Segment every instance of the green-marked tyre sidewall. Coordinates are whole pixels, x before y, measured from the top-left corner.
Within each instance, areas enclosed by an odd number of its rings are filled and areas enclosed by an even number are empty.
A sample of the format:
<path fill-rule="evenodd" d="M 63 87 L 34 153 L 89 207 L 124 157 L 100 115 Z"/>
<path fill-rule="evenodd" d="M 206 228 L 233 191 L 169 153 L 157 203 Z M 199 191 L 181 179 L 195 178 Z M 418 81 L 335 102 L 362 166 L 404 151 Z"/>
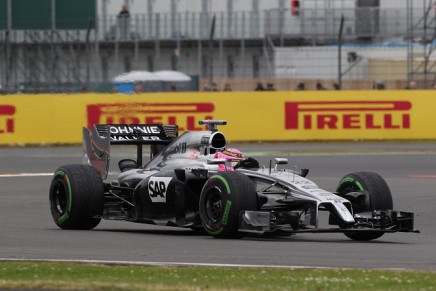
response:
<path fill-rule="evenodd" d="M 336 190 L 339 195 L 344 197 L 345 193 L 363 191 L 367 192 L 368 197 L 364 204 L 359 207 L 361 212 L 365 211 L 382 210 L 393 209 L 393 204 L 390 190 L 385 180 L 381 176 L 376 173 L 370 172 L 357 172 L 346 175 L 342 178 Z M 346 236 L 354 240 L 365 241 L 376 239 L 382 236 L 384 233 L 365 233 L 351 232 L 349 233 L 345 233 Z M 352 208 L 355 208 L 354 204 Z"/>
<path fill-rule="evenodd" d="M 218 236 L 224 231 L 226 226 L 228 222 L 228 216 L 231 209 L 232 203 L 229 199 L 229 195 L 231 195 L 231 192 L 229 184 L 225 178 L 219 175 L 215 175 L 210 178 L 209 179 L 202 189 L 202 193 L 208 190 L 209 188 L 214 187 L 218 188 L 223 196 L 224 211 L 221 217 L 217 221 L 213 221 L 209 219 L 204 215 L 204 211 L 200 211 L 201 219 L 205 222 L 203 225 L 207 233 L 214 236 Z M 205 200 L 208 197 L 204 197 Z"/>
<path fill-rule="evenodd" d="M 383 210 L 388 209 L 392 209 L 393 205 L 391 193 L 389 188 L 385 181 L 381 176 L 376 173 L 370 172 L 356 172 L 347 175 L 342 178 L 338 185 L 336 190 L 341 196 L 347 192 L 356 191 L 365 191 L 369 193 L 369 202 L 364 209 L 360 209 L 362 211 Z"/>
<path fill-rule="evenodd" d="M 56 225 L 63 229 L 70 229 L 87 230 L 96 227 L 99 223 L 103 214 L 104 204 L 104 185 L 99 173 L 95 168 L 87 165 L 73 165 L 60 166 L 54 173 L 50 187 L 49 196 L 50 208 L 53 219 Z"/>
<path fill-rule="evenodd" d="M 242 210 L 257 210 L 257 196 L 254 187 L 254 185 L 248 177 L 240 173 L 234 172 L 222 172 L 209 178 L 203 187 L 200 197 L 199 207 L 200 217 L 204 228 L 208 234 L 217 238 L 241 238 L 243 234 L 238 232 L 239 226 L 239 215 Z M 211 191 L 217 195 L 214 195 L 222 197 L 215 203 L 221 205 L 218 217 L 211 217 L 208 207 L 211 195 Z M 221 193 L 218 195 L 217 192 Z"/>
<path fill-rule="evenodd" d="M 355 190 L 365 191 L 364 187 L 358 179 L 358 177 L 353 174 L 349 174 L 342 178 L 336 190 L 337 192 L 341 192 L 340 191 L 348 186 L 355 188 Z"/>
<path fill-rule="evenodd" d="M 58 226 L 62 226 L 65 221 L 69 218 L 71 212 L 72 202 L 73 197 L 72 194 L 71 183 L 69 178 L 65 171 L 60 169 L 55 172 L 53 180 L 51 187 L 53 187 L 55 183 L 59 183 L 63 186 L 65 191 L 67 204 L 66 207 L 65 212 L 61 213 L 54 207 L 53 203 L 51 203 L 51 211 L 55 222 Z M 54 193 L 51 190 L 51 195 L 60 195 L 60 193 Z M 55 197 L 51 197 L 54 199 Z"/>

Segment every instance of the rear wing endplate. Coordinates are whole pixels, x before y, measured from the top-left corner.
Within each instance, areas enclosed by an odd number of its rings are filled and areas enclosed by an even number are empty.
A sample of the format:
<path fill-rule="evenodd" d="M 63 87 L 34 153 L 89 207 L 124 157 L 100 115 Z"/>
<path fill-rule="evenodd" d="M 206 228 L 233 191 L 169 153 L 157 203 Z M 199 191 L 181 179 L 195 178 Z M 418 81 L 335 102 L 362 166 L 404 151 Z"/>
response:
<path fill-rule="evenodd" d="M 110 145 L 137 145 L 137 166 L 142 165 L 142 145 L 168 145 L 172 140 L 178 136 L 178 125 L 147 124 L 98 124 L 93 127 L 92 131 L 85 127 L 83 129 L 83 140 L 84 164 L 88 164 L 94 167 L 100 174 L 103 180 L 107 178 L 109 169 L 110 151 Z"/>

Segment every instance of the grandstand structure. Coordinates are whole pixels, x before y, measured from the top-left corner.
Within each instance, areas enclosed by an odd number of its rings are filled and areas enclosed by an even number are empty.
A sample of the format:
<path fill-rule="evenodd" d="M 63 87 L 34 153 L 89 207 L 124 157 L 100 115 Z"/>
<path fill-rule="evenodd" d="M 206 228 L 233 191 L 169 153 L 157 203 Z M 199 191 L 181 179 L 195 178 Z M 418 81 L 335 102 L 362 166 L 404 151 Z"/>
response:
<path fill-rule="evenodd" d="M 316 82 L 335 83 L 339 73 L 344 81 L 344 88 L 355 89 L 370 88 L 374 79 L 390 82 L 388 88 L 401 88 L 407 81 L 417 80 L 422 88 L 429 88 L 435 82 L 436 70 L 435 38 L 436 34 L 436 0 L 430 0 L 231 0 L 149 0 L 143 1 L 121 0 L 0 0 L 0 86 L 2 92 L 59 92 L 112 91 L 112 77 L 134 70 L 177 70 L 192 76 L 200 90 L 209 83 L 231 84 L 234 90 L 252 90 L 257 82 L 274 82 L 277 89 L 286 90 L 292 89 L 301 81 L 311 84 Z M 130 8 L 130 17 L 118 17 L 118 11 L 124 3 Z M 343 19 L 341 43 L 337 42 Z M 339 47 L 343 48 L 343 55 L 338 56 Z"/>

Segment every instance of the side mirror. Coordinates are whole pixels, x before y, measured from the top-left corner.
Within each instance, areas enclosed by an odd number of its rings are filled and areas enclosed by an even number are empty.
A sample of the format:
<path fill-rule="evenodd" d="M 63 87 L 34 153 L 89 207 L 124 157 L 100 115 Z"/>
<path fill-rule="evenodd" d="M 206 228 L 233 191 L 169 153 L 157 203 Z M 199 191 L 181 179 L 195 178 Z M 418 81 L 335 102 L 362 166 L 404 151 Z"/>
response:
<path fill-rule="evenodd" d="M 280 165 L 284 165 L 288 164 L 288 159 L 286 158 L 275 158 L 275 164 L 274 169 L 277 170 L 277 166 Z"/>
<path fill-rule="evenodd" d="M 125 172 L 125 171 L 133 169 L 138 168 L 137 163 L 135 160 L 129 159 L 123 159 L 118 162 L 118 165 L 121 172 Z"/>
<path fill-rule="evenodd" d="M 300 170 L 300 176 L 302 177 L 306 177 L 309 172 L 309 169 L 305 168 L 304 168 Z"/>

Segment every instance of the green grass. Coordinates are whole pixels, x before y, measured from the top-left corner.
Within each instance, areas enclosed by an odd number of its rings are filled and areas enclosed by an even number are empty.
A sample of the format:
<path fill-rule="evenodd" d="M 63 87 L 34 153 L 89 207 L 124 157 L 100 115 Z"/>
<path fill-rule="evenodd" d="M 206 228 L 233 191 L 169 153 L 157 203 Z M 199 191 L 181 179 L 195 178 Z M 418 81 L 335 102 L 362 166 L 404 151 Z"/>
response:
<path fill-rule="evenodd" d="M 15 289 L 88 290 L 354 290 L 397 290 L 436 290 L 436 273 L 412 271 L 361 270 L 349 269 L 300 269 L 278 268 L 248 268 L 226 267 L 167 267 L 128 265 L 113 265 L 70 263 L 36 262 L 0 262 L 0 290 L 11 288 Z"/>

